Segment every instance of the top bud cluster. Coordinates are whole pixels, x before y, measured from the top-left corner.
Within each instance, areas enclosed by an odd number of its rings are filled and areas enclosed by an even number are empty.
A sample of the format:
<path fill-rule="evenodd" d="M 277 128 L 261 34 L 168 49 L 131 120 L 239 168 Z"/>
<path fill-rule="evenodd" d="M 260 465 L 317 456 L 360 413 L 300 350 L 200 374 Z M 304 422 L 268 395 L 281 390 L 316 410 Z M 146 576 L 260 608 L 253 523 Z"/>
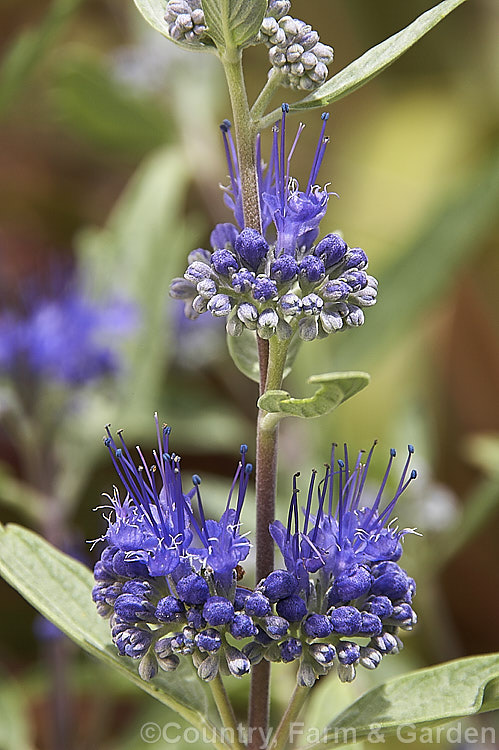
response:
<path fill-rule="evenodd" d="M 289 0 L 270 0 L 256 40 L 266 45 L 269 50 L 269 59 L 272 67 L 268 75 L 277 75 L 285 86 L 308 91 L 313 90 L 326 80 L 328 73 L 328 65 L 332 62 L 334 53 L 332 48 L 320 42 L 318 33 L 308 24 L 289 15 L 291 4 Z M 204 46 L 209 42 L 209 36 L 201 0 L 169 0 L 165 14 L 169 34 L 173 40 L 197 46 Z"/>

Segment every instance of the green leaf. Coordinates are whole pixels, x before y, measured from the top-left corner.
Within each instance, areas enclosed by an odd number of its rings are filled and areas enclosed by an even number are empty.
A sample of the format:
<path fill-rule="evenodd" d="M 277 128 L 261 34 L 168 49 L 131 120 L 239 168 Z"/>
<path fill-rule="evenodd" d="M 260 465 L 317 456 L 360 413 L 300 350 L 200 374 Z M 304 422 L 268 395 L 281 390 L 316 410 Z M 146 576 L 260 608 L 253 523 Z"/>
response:
<path fill-rule="evenodd" d="M 0 71 L 0 113 L 5 112 L 12 103 L 15 98 L 22 90 L 30 76 L 36 69 L 44 55 L 49 51 L 57 36 L 79 6 L 82 0 L 54 0 L 44 18 L 34 27 L 20 34 L 14 41 L 4 57 Z"/>
<path fill-rule="evenodd" d="M 234 363 L 239 370 L 250 379 L 259 383 L 259 364 L 256 337 L 256 333 L 245 328 L 240 336 L 232 336 L 227 333 L 227 345 L 229 353 Z"/>
<path fill-rule="evenodd" d="M 290 105 L 290 110 L 299 110 L 326 106 L 336 101 L 358 89 L 392 64 L 452 11 L 466 0 L 445 0 L 435 7 L 424 13 L 408 26 L 371 49 L 346 67 L 303 99 Z M 280 114 L 280 110 L 276 110 L 264 118 L 259 126 L 263 127 L 273 123 Z"/>
<path fill-rule="evenodd" d="M 188 166 L 182 153 L 177 147 L 166 148 L 153 154 L 142 163 L 129 182 L 112 212 L 104 229 L 98 230 L 88 229 L 77 238 L 79 256 L 94 294 L 106 294 L 112 278 L 116 289 L 121 290 L 123 296 L 137 303 L 140 314 L 140 323 L 134 337 L 130 339 L 128 349 L 132 363 L 126 388 L 128 415 L 144 413 L 146 407 L 150 414 L 156 409 L 163 384 L 163 374 L 170 352 L 170 342 L 175 330 L 173 321 L 169 324 L 168 315 L 173 316 L 173 305 L 165 308 L 171 279 L 187 254 L 192 238 L 191 231 L 179 220 L 188 184 Z M 154 340 L 154 347 L 148 344 Z"/>
<path fill-rule="evenodd" d="M 259 367 L 258 352 L 255 332 L 244 328 L 241 336 L 235 336 L 227 335 L 227 345 L 229 353 L 234 363 L 239 370 L 250 379 L 259 383 Z M 293 363 L 299 351 L 302 341 L 297 335 L 294 335 L 289 344 L 286 358 L 286 362 L 283 374 L 283 378 L 287 377 L 291 371 Z"/>
<path fill-rule="evenodd" d="M 370 376 L 363 372 L 343 372 L 339 373 L 329 373 L 308 377 L 308 383 L 320 385 L 313 396 L 302 398 L 291 397 L 289 393 L 283 390 L 269 390 L 262 395 L 258 402 L 258 407 L 281 419 L 286 416 L 293 416 L 307 418 L 319 417 L 328 413 L 367 386 Z"/>
<path fill-rule="evenodd" d="M 114 80 L 106 67 L 88 54 L 80 53 L 67 58 L 59 63 L 55 80 L 51 94 L 61 119 L 68 128 L 107 151 L 142 156 L 151 150 L 164 144 L 166 139 L 171 132 L 171 126 L 162 110 L 153 99 L 143 95 L 135 95 Z"/>
<path fill-rule="evenodd" d="M 266 0 L 203 0 L 202 4 L 207 25 L 207 32 L 221 51 L 237 48 L 241 49 L 253 43 L 261 25 L 267 6 Z"/>
<path fill-rule="evenodd" d="M 131 659 L 120 657 L 111 641 L 109 623 L 99 617 L 91 597 L 93 578 L 91 571 L 80 563 L 56 549 L 35 533 L 16 525 L 0 526 L 0 574 L 15 588 L 43 615 L 54 623 L 82 648 L 119 672 L 137 686 L 176 711 L 188 721 L 198 727 L 210 725 L 205 717 L 207 708 L 203 686 L 193 672 L 186 665 L 177 672 L 159 676 L 150 682 L 145 682 L 138 676 L 136 664 Z"/>
<path fill-rule="evenodd" d="M 498 682 L 499 678 L 499 653 L 487 655 L 464 658 L 433 667 L 416 671 L 394 679 L 369 691 L 328 724 L 326 739 L 308 746 L 308 748 L 330 748 L 361 741 L 369 736 L 375 725 L 378 738 L 397 734 L 406 726 L 416 730 L 499 708 Z"/>

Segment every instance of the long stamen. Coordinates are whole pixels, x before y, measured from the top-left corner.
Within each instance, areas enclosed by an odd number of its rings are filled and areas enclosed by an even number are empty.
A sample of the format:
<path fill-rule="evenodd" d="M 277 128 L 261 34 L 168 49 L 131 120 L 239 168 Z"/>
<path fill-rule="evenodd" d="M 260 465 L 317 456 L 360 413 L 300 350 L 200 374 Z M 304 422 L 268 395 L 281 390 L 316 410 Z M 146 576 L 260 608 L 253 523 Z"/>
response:
<path fill-rule="evenodd" d="M 297 497 L 299 490 L 297 486 L 297 478 L 301 475 L 298 471 L 293 477 L 293 491 L 288 514 L 287 527 L 287 541 L 289 542 L 291 535 L 291 529 L 293 521 L 293 517 L 295 516 L 295 534 L 298 530 L 296 521 L 297 519 Z"/>
<path fill-rule="evenodd" d="M 408 446 L 408 454 L 404 468 L 401 477 L 397 490 L 398 493 L 405 480 L 405 477 L 411 461 L 412 457 L 414 453 L 414 448 L 410 443 Z"/>
<path fill-rule="evenodd" d="M 414 452 L 414 447 L 410 444 L 408 447 L 408 454 L 404 468 L 394 497 L 392 500 L 379 516 L 380 521 L 389 516 L 399 497 L 405 490 L 412 480 L 416 478 L 417 472 L 413 470 L 408 480 L 404 483 L 405 478 Z"/>
<path fill-rule="evenodd" d="M 152 529 L 156 533 L 159 531 L 155 519 L 151 512 L 150 503 L 147 497 L 143 497 L 141 491 L 140 484 L 136 475 L 135 467 L 133 467 L 135 474 L 131 473 L 123 456 L 122 449 L 117 447 L 110 434 L 109 426 L 106 426 L 108 437 L 105 442 L 108 448 L 114 466 L 117 473 L 129 495 L 143 510 Z"/>
<path fill-rule="evenodd" d="M 323 123 L 311 170 L 307 187 L 306 194 L 309 195 L 312 187 L 315 183 L 321 164 L 324 154 L 327 141 L 324 141 L 324 135 L 327 122 L 329 118 L 329 113 L 323 113 L 321 117 Z"/>
<path fill-rule="evenodd" d="M 354 510 L 355 500 L 358 492 L 358 488 L 361 481 L 361 460 L 364 452 L 360 451 L 358 454 L 355 465 L 351 473 L 350 478 L 355 478 L 354 482 L 349 482 L 348 495 L 346 507 L 351 511 Z M 349 461 L 345 444 L 345 450 L 346 462 Z M 347 472 L 349 471 L 348 462 L 347 464 Z"/>
<path fill-rule="evenodd" d="M 241 460 L 241 469 L 239 482 L 238 501 L 237 501 L 235 518 L 237 523 L 239 520 L 241 514 L 246 492 L 249 482 L 249 478 L 253 468 L 251 463 L 246 464 L 245 456 L 248 449 L 248 445 L 242 444 L 240 448 Z"/>
<path fill-rule="evenodd" d="M 228 136 L 230 133 L 231 124 L 229 120 L 224 120 L 220 127 L 222 134 L 224 145 L 231 183 L 232 191 L 235 195 L 237 192 L 237 184 L 233 160 L 233 156 Z"/>
<path fill-rule="evenodd" d="M 158 454 L 154 449 L 153 455 L 160 472 L 162 481 L 165 487 L 166 479 L 163 455 L 165 451 L 162 442 L 161 431 L 160 431 L 158 414 L 155 411 L 154 417 L 156 426 L 156 430 L 158 446 Z"/>
<path fill-rule="evenodd" d="M 280 157 L 280 188 L 281 210 L 283 217 L 285 213 L 286 194 L 285 171 L 285 123 L 286 115 L 289 111 L 289 105 L 283 102 L 282 107 L 281 130 Z"/>
<path fill-rule="evenodd" d="M 331 471 L 330 469 L 329 488 L 329 495 L 328 512 L 329 516 L 332 516 L 333 495 L 334 487 L 334 470 L 335 452 L 335 448 L 338 446 L 333 442 L 331 449 L 331 456 L 330 463 Z"/>
<path fill-rule="evenodd" d="M 390 457 L 384 477 L 374 503 L 372 507 L 372 511 L 371 516 L 378 510 L 381 500 L 382 495 L 384 491 L 390 472 L 393 461 L 396 456 L 396 450 L 392 448 L 390 451 Z"/>
<path fill-rule="evenodd" d="M 168 535 L 168 531 L 162 508 L 160 503 L 155 481 L 152 472 L 156 467 L 152 467 L 152 471 L 148 468 L 147 463 L 139 446 L 135 446 L 143 465 L 141 472 L 139 466 L 139 479 L 144 491 L 149 495 L 154 502 L 154 506 L 156 507 L 162 531 L 165 537 Z M 149 488 L 143 477 L 144 470 L 152 488 Z"/>
<path fill-rule="evenodd" d="M 326 465 L 326 472 L 325 476 L 321 481 L 319 485 L 319 501 L 318 508 L 315 525 L 312 536 L 312 541 L 315 543 L 320 526 L 322 521 L 323 515 L 323 509 L 327 487 L 328 480 L 330 471 L 330 467 Z"/>
<path fill-rule="evenodd" d="M 233 493 L 241 472 L 242 466 L 241 462 L 239 462 L 233 479 L 231 487 L 229 491 L 228 499 L 226 504 L 225 511 L 229 509 L 231 502 Z"/>
<path fill-rule="evenodd" d="M 339 541 L 343 540 L 343 521 L 344 509 L 343 486 L 344 483 L 343 478 L 343 471 L 345 467 L 344 462 L 340 459 L 338 459 L 339 473 L 339 490 L 337 512 Z"/>
<path fill-rule="evenodd" d="M 396 503 L 400 497 L 407 488 L 411 482 L 417 478 L 417 470 L 412 470 L 410 475 L 406 482 L 400 488 L 393 499 L 380 515 L 379 518 L 379 522 L 384 522 L 388 518 L 392 511 Z"/>
<path fill-rule="evenodd" d="M 199 487 L 202 479 L 196 474 L 191 477 L 196 491 L 198 509 L 200 520 L 200 525 L 198 525 L 196 520 L 191 511 L 189 515 L 197 533 L 201 541 L 207 546 L 208 544 L 208 539 L 205 531 L 206 527 L 206 520 Z"/>
<path fill-rule="evenodd" d="M 305 127 L 305 123 L 300 123 L 293 143 L 289 152 L 287 160 L 286 177 L 286 185 L 289 185 L 290 175 L 290 163 L 299 139 Z"/>
<path fill-rule="evenodd" d="M 310 515 L 311 505 L 313 494 L 313 490 L 314 488 L 317 471 L 313 469 L 310 482 L 306 508 L 303 533 L 306 535 L 307 533 L 309 519 Z"/>
<path fill-rule="evenodd" d="M 370 450 L 366 461 L 363 468 L 362 476 L 354 501 L 352 505 L 352 509 L 358 508 L 367 477 L 367 475 L 372 457 L 377 441 L 374 442 Z"/>

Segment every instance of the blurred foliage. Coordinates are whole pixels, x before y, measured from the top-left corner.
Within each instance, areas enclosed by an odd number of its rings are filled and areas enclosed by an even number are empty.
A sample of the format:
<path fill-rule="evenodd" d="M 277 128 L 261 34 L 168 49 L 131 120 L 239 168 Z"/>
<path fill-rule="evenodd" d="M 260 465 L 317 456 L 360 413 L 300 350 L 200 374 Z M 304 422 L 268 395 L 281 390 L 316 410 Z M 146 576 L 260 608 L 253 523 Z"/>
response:
<path fill-rule="evenodd" d="M 66 60 L 59 61 L 52 91 L 53 103 L 65 128 L 89 141 L 97 148 L 141 158 L 152 149 L 162 146 L 171 136 L 171 125 L 166 114 L 152 96 L 140 95 L 117 86 L 108 65 L 95 59 L 88 51 L 79 53 L 77 49 L 68 49 Z"/>
<path fill-rule="evenodd" d="M 357 93 L 331 106 L 330 142 L 320 178 L 338 192 L 323 223 L 323 233 L 340 229 L 350 245 L 361 245 L 369 255 L 371 272 L 380 279 L 379 303 L 367 313 L 365 326 L 301 348 L 286 388 L 300 394 L 307 376 L 338 369 L 367 369 L 372 376 L 371 385 L 332 414 L 315 421 L 283 420 L 281 439 L 280 513 L 289 501 L 292 472 L 302 470 L 302 477 L 328 459 L 330 441 L 348 442 L 354 451 L 380 441 L 372 469 L 382 475 L 389 446 L 417 445 L 414 464 L 424 477 L 400 506 L 401 523 L 413 527 L 415 514 L 425 536 L 406 539 L 405 564 L 418 581 L 419 628 L 411 634 L 404 653 L 351 685 L 319 682 L 306 718 L 309 727 L 323 725 L 333 702 L 339 712 L 372 686 L 413 669 L 446 659 L 497 649 L 498 604 L 489 593 L 499 589 L 497 558 L 497 441 L 489 436 L 499 432 L 499 339 L 497 230 L 499 97 L 499 8 L 493 0 L 464 4 L 396 64 Z M 195 325 L 182 320 L 181 311 L 167 299 L 168 279 L 183 272 L 187 251 L 198 245 L 207 247 L 213 223 L 231 219 L 217 187 L 227 176 L 217 125 L 230 112 L 220 68 L 211 55 L 190 55 L 149 32 L 132 5 L 113 0 L 62 0 L 25 5 L 6 0 L 3 5 L 0 93 L 1 135 L 5 147 L 0 155 L 0 289 L 5 305 L 25 278 L 44 273 L 52 261 L 70 262 L 83 268 L 88 288 L 98 298 L 120 291 L 141 306 L 141 325 L 124 347 L 127 366 L 120 379 L 79 394 L 76 410 L 39 438 L 53 445 L 57 459 L 56 492 L 79 550 L 102 532 L 102 520 L 90 511 L 115 481 L 100 440 L 104 423 L 126 428 L 130 444 L 141 440 L 146 452 L 153 444 L 152 414 L 155 409 L 172 424 L 175 447 L 182 454 L 185 471 L 202 473 L 207 508 L 215 508 L 226 495 L 240 443 L 253 441 L 256 387 L 237 372 L 226 353 L 223 328 L 201 318 Z M 5 612 L 0 649 L 5 675 L 1 695 L 1 748 L 49 748 L 46 645 L 36 643 L 30 632 L 33 616 L 28 605 L 2 583 Z M 71 663 L 75 747 L 141 748 L 140 727 L 147 719 L 163 724 L 169 717 L 83 656 Z M 320 29 L 322 40 L 336 47 L 334 73 L 428 9 L 429 2 L 347 0 L 294 0 L 293 13 Z M 38 490 L 27 485 L 21 458 L 6 428 L 0 434 L 2 520 L 17 520 L 40 528 Z M 307 172 L 319 129 L 318 115 L 301 113 L 307 125 L 293 158 L 292 173 L 301 180 Z M 248 87 L 253 99 L 266 78 L 267 62 L 260 47 L 246 51 Z M 274 721 L 286 700 L 283 678 L 275 687 Z M 247 682 L 232 685 L 234 701 L 242 715 Z M 245 511 L 246 528 L 253 529 L 251 499 Z M 443 489 L 453 498 L 447 517 Z M 477 617 L 487 601 L 489 617 Z"/>

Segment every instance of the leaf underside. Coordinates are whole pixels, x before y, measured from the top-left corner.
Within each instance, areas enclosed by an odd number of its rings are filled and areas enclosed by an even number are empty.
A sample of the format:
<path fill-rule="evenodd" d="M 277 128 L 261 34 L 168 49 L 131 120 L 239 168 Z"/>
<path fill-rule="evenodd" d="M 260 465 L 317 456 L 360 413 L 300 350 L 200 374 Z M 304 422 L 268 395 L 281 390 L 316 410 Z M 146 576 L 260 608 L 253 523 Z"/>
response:
<path fill-rule="evenodd" d="M 369 691 L 327 725 L 327 732 L 321 742 L 309 745 L 307 750 L 336 747 L 364 739 L 372 733 L 374 724 L 379 737 L 397 736 L 405 727 L 415 731 L 465 717 L 499 708 L 499 653 L 460 659 L 398 677 Z"/>
<path fill-rule="evenodd" d="M 138 676 L 136 664 L 129 658 L 120 656 L 111 640 L 109 624 L 98 615 L 91 596 L 93 581 L 92 572 L 82 564 L 58 550 L 32 531 L 16 525 L 0 526 L 0 574 L 44 616 L 55 624 L 82 648 L 119 672 L 138 686 L 196 726 L 206 725 L 207 706 L 202 684 L 185 663 L 175 673 L 161 674 L 151 682 L 145 682 Z"/>
<path fill-rule="evenodd" d="M 319 386 L 312 396 L 303 398 L 294 398 L 285 390 L 269 390 L 261 396 L 258 402 L 259 408 L 270 413 L 281 417 L 288 416 L 307 418 L 313 418 L 325 415 L 367 386 L 370 376 L 363 372 L 340 372 L 312 376 L 308 379 L 308 383 Z"/>

